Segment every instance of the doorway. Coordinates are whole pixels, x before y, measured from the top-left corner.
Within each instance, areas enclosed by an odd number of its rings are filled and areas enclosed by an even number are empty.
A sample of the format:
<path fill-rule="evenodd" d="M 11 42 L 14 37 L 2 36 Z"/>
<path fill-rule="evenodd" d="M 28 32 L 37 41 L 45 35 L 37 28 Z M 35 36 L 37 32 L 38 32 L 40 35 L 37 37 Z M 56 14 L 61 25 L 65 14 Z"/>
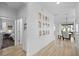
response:
<path fill-rule="evenodd" d="M 64 40 L 65 39 L 69 39 L 70 40 L 73 35 L 74 38 L 74 24 L 62 24 L 61 27 L 62 25 L 61 32 Z"/>
<path fill-rule="evenodd" d="M 23 35 L 23 22 L 21 18 L 17 20 L 16 19 L 15 26 L 16 30 L 15 31 L 16 35 L 15 40 L 16 38 L 16 42 L 15 45 L 22 45 Z"/>
<path fill-rule="evenodd" d="M 26 18 L 20 17 L 22 18 L 17 18 L 19 19 L 15 20 L 15 44 L 16 46 L 19 45 L 24 49 L 22 50 L 26 50 L 26 30 L 27 32 L 26 27 L 27 24 L 26 23 Z"/>
<path fill-rule="evenodd" d="M 0 38 L 3 40 L 0 40 L 1 45 L 1 49 L 8 48 L 6 47 L 14 46 L 15 42 L 14 36 L 15 38 L 14 31 L 14 20 L 12 20 L 7 17 L 0 17 L 0 22 L 1 20 L 0 25 L 0 30 L 1 34 L 0 32 L 1 36 Z"/>

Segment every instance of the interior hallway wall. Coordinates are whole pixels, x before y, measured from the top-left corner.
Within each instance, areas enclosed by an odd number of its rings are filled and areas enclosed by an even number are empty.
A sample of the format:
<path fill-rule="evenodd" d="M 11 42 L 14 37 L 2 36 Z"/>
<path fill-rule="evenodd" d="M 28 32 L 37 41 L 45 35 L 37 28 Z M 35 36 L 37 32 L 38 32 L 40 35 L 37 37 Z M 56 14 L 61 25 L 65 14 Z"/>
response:
<path fill-rule="evenodd" d="M 78 27 L 76 28 L 78 31 L 78 32 L 75 33 L 75 40 L 77 45 L 75 45 L 79 48 L 79 3 L 77 3 L 76 8 L 76 16 L 75 23 L 75 27 L 78 23 Z"/>
<path fill-rule="evenodd" d="M 55 40 L 54 33 L 54 16 L 50 13 L 48 13 L 50 12 L 45 10 L 47 9 L 42 8 L 42 5 L 41 7 L 39 3 L 28 3 L 27 7 L 28 5 L 28 12 L 27 25 L 27 55 L 32 55 L 36 53 L 41 49 L 43 48 L 52 41 Z M 38 20 L 38 14 L 41 10 L 44 14 L 48 16 L 50 23 L 50 28 L 49 26 L 50 31 L 50 35 L 46 35 L 46 36 L 39 37 L 39 33 L 38 35 L 39 31 L 38 22 L 39 18 Z M 45 28 L 44 27 L 44 29 L 45 29 Z"/>
<path fill-rule="evenodd" d="M 53 15 L 51 15 L 51 13 L 49 13 L 49 11 L 46 11 L 44 8 L 42 8 L 42 6 L 40 6 L 40 4 L 37 3 L 25 3 L 25 6 L 18 12 L 18 17 L 17 17 L 17 20 L 18 18 L 22 18 L 24 23 L 27 23 L 27 29 L 25 31 L 23 31 L 23 38 L 22 41 L 23 41 L 23 47 L 25 51 L 27 51 L 27 55 L 32 55 L 37 52 L 44 47 L 49 43 L 52 41 L 56 38 L 54 37 L 54 22 L 53 22 L 53 19 L 54 19 Z M 41 9 L 43 9 L 44 10 L 44 14 L 47 15 L 49 17 L 50 25 L 49 29 L 50 29 L 50 35 L 39 38 L 38 33 L 39 32 L 39 28 L 38 28 L 38 14 L 41 11 Z M 24 29 L 23 30 L 24 30 Z"/>

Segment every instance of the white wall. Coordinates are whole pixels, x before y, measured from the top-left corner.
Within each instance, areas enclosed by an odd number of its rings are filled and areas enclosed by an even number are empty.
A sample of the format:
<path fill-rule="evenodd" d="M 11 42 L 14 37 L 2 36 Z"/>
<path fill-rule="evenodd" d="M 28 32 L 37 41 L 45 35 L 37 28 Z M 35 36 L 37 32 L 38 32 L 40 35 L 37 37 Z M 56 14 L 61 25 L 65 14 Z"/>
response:
<path fill-rule="evenodd" d="M 76 8 L 76 14 L 75 25 L 75 27 L 77 23 L 78 25 L 78 32 L 75 33 L 75 39 L 76 45 L 79 49 L 79 3 L 77 3 Z M 76 27 L 76 29 L 77 29 L 77 28 Z"/>
<path fill-rule="evenodd" d="M 39 50 L 43 48 L 48 44 L 55 39 L 54 36 L 54 32 L 53 28 L 54 26 L 53 19 L 54 19 L 53 15 L 50 14 L 48 10 L 47 12 L 44 8 L 41 8 L 43 7 L 39 5 L 41 4 L 35 3 L 28 3 L 28 12 L 27 25 L 27 35 L 28 33 L 27 38 L 27 55 L 32 55 L 39 51 Z M 44 36 L 41 38 L 39 38 L 38 34 L 39 30 L 38 25 L 38 14 L 41 10 L 42 9 L 43 9 L 45 16 L 46 14 L 49 18 L 50 24 L 50 29 L 49 27 L 50 31 L 50 35 Z M 45 29 L 45 28 L 44 27 L 44 29 Z"/>
<path fill-rule="evenodd" d="M 21 40 L 20 40 L 18 35 L 19 34 L 16 29 L 16 45 L 19 40 L 21 41 L 22 47 L 26 52 L 27 47 L 26 43 L 27 45 L 27 30 L 28 29 L 24 30 L 24 24 L 27 23 L 27 2 L 22 8 L 21 7 L 19 11 L 17 11 L 17 18 L 16 22 L 18 19 L 22 19 L 22 24 L 19 25 L 22 27 L 21 30 L 20 35 L 22 35 Z M 19 26 L 15 27 L 18 28 L 18 27 Z"/>

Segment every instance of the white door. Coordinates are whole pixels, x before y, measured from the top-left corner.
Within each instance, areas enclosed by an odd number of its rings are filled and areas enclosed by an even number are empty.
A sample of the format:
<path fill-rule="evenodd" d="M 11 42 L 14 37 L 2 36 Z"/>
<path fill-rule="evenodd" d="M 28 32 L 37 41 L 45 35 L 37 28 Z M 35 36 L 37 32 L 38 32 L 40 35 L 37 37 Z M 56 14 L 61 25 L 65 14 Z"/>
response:
<path fill-rule="evenodd" d="M 16 45 L 22 44 L 20 45 L 22 45 L 23 33 L 23 23 L 22 19 L 18 19 L 18 21 L 17 19 L 15 23 L 17 24 L 15 24 L 16 30 L 15 29 L 16 35 L 16 43 L 15 41 Z"/>
<path fill-rule="evenodd" d="M 2 33 L 2 19 L 0 19 L 0 50 L 2 46 L 2 38 L 3 40 Z"/>

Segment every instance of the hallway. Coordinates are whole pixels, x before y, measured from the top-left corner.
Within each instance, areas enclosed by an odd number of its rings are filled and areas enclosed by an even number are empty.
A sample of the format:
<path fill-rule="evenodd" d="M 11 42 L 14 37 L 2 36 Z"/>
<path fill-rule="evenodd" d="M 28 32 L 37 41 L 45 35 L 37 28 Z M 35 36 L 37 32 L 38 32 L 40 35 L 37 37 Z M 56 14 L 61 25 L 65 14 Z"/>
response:
<path fill-rule="evenodd" d="M 71 42 L 70 40 L 56 40 L 54 41 L 49 44 L 44 48 L 34 55 L 41 56 L 79 56 L 79 49 L 75 46 L 75 42 Z"/>
<path fill-rule="evenodd" d="M 39 55 L 44 56 L 60 56 L 58 55 L 63 56 L 78 56 L 79 54 L 79 48 L 78 50 L 79 42 L 79 15 L 78 17 L 79 13 L 79 2 L 62 2 L 58 4 L 56 3 L 58 2 L 36 2 L 32 3 L 34 2 L 29 3 L 25 2 L 7 2 L 3 3 L 1 2 L 0 13 L 0 26 L 1 24 L 0 29 L 0 48 L 4 48 L 3 49 L 3 50 L 1 49 L 2 55 L 21 55 L 34 56 L 32 55 L 41 56 Z M 22 45 L 21 48 L 17 47 L 18 45 Z M 7 47 L 12 46 L 9 48 Z M 27 54 L 25 53 L 26 51 L 27 53 Z M 13 39 L 11 40 L 8 39 Z M 62 40 L 59 39 L 64 39 Z M 65 39 L 70 39 L 68 40 Z M 72 42 L 73 41 L 75 42 Z"/>

